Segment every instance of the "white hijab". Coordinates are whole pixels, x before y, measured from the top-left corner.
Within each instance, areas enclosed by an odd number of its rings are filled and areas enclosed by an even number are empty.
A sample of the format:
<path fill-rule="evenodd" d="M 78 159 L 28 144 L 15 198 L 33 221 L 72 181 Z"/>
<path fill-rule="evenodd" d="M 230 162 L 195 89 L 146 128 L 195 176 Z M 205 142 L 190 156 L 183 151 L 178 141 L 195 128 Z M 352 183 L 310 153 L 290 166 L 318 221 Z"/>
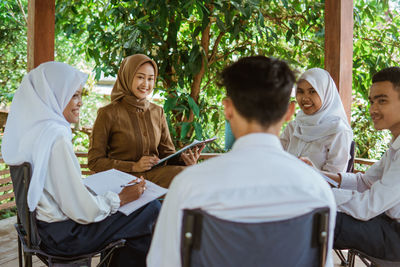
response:
<path fill-rule="evenodd" d="M 301 109 L 296 115 L 293 135 L 306 142 L 310 142 L 342 131 L 348 131 L 352 132 L 351 128 L 348 122 L 346 114 L 342 103 L 335 84 L 329 73 L 323 69 L 317 68 L 312 68 L 303 73 L 299 79 L 300 80 L 306 80 L 315 89 L 322 101 L 322 106 L 317 112 L 311 115 L 307 115 Z"/>
<path fill-rule="evenodd" d="M 18 165 L 29 161 L 32 165 L 32 176 L 30 186 L 28 192 L 28 205 L 31 212 L 35 209 L 41 197 L 47 173 L 50 153 L 55 140 L 60 136 L 64 136 L 70 140 L 72 139 L 70 124 L 63 116 L 63 111 L 76 91 L 86 83 L 87 75 L 64 63 L 56 62 L 45 62 L 29 72 L 23 79 L 19 88 L 15 93 L 11 106 L 6 125 L 1 148 L 3 158 L 6 163 L 10 165 Z"/>

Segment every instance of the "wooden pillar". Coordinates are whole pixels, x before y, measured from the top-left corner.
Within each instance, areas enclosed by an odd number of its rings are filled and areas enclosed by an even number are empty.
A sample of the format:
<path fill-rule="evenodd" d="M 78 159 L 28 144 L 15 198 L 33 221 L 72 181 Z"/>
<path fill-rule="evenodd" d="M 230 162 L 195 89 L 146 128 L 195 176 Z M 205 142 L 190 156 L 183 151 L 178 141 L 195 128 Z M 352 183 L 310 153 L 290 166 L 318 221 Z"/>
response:
<path fill-rule="evenodd" d="M 352 73 L 353 51 L 353 0 L 325 0 L 325 68 L 331 75 L 336 84 L 349 120 L 350 122 L 351 116 L 352 90 Z"/>
<path fill-rule="evenodd" d="M 54 60 L 55 20 L 55 0 L 28 0 L 28 54 L 27 67 L 28 71 L 36 67 L 42 63 L 45 62 Z"/>

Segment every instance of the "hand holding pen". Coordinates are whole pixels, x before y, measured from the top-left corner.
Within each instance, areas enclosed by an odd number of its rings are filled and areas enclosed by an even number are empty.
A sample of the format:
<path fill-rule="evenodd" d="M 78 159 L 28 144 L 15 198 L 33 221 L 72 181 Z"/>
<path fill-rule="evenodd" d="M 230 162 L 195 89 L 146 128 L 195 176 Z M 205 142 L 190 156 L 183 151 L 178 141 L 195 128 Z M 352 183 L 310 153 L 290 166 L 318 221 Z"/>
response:
<path fill-rule="evenodd" d="M 120 186 L 124 188 L 122 190 L 119 194 L 120 202 L 120 206 L 122 206 L 128 203 L 138 199 L 142 195 L 146 188 L 145 181 L 143 177 L 140 177 L 139 179 L 133 180 L 127 184 L 122 185 Z"/>

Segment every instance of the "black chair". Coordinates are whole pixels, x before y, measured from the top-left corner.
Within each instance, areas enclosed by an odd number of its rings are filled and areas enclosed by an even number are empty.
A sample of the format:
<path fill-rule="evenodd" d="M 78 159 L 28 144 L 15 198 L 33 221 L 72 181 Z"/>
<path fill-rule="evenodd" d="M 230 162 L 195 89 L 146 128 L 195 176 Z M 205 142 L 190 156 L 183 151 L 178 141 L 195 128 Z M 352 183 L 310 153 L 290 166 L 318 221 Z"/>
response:
<path fill-rule="evenodd" d="M 354 249 L 350 249 L 348 253 L 348 257 L 349 267 L 354 267 L 355 265 L 355 258 L 357 257 L 368 267 L 399 267 L 400 265 L 400 261 L 395 261 L 397 262 L 384 260 L 373 257 Z"/>
<path fill-rule="evenodd" d="M 125 245 L 125 240 L 122 239 L 109 244 L 100 250 L 87 254 L 68 257 L 64 256 L 51 255 L 47 253 L 40 248 L 40 239 L 36 225 L 36 211 L 30 212 L 27 203 L 27 194 L 31 177 L 31 167 L 30 163 L 23 163 L 22 165 L 14 166 L 10 166 L 10 171 L 17 208 L 17 222 L 15 225 L 18 235 L 18 246 L 19 266 L 22 267 L 24 265 L 29 267 L 32 266 L 32 256 L 35 255 L 44 263 L 48 266 L 72 266 L 76 267 L 81 266 L 90 267 L 92 257 L 102 252 L 104 256 L 98 266 L 103 265 L 108 263 L 115 249 L 119 248 Z"/>
<path fill-rule="evenodd" d="M 354 170 L 355 149 L 355 142 L 354 139 L 351 143 L 350 150 L 350 159 L 349 159 L 347 168 L 346 172 L 353 172 Z M 339 258 L 341 262 L 341 266 L 348 266 L 349 264 L 349 258 L 346 259 L 346 258 L 342 251 L 338 249 L 334 249 L 335 252 Z"/>
<path fill-rule="evenodd" d="M 203 266 L 211 267 L 216 266 L 226 266 L 235 267 L 250 266 L 255 267 L 260 266 L 286 267 L 290 266 L 303 267 L 325 266 L 329 228 L 329 207 L 312 210 L 312 212 L 290 219 L 271 222 L 249 223 L 241 223 L 224 220 L 213 216 L 200 209 L 190 210 L 184 210 L 181 240 L 181 258 L 183 267 L 194 266 L 198 267 Z"/>
<path fill-rule="evenodd" d="M 354 167 L 355 151 L 355 143 L 354 139 L 351 143 L 350 150 L 350 159 L 349 159 L 347 168 L 346 172 L 352 172 L 354 171 Z"/>

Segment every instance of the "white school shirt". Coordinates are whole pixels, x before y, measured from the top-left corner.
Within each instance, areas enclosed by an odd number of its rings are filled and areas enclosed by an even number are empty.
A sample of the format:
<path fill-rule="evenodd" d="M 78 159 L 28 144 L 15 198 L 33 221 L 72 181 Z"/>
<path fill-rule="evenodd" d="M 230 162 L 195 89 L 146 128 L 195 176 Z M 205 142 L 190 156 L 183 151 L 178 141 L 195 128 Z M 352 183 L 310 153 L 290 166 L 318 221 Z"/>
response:
<path fill-rule="evenodd" d="M 219 218 L 240 222 L 258 222 L 282 220 L 298 216 L 309 212 L 315 208 L 328 206 L 330 210 L 330 231 L 328 249 L 327 266 L 333 266 L 331 252 L 336 211 L 336 207 L 330 187 L 316 171 L 283 150 L 278 138 L 270 134 L 257 133 L 247 135 L 236 140 L 231 151 L 223 155 L 187 168 L 173 180 L 162 206 L 147 259 L 147 267 L 172 267 L 181 266 L 180 251 L 180 238 L 183 209 L 191 209 L 200 208 Z"/>
<path fill-rule="evenodd" d="M 71 219 L 77 223 L 84 224 L 101 221 L 109 215 L 117 211 L 120 205 L 119 195 L 113 192 L 108 192 L 104 195 L 94 196 L 88 191 L 82 181 L 81 174 L 80 165 L 74 153 L 71 141 L 63 137 L 59 137 L 55 142 L 51 150 L 48 171 L 43 192 L 37 207 L 37 219 L 43 221 L 50 223 Z"/>
<path fill-rule="evenodd" d="M 341 173 L 342 180 L 340 189 L 333 189 L 333 191 L 339 211 L 343 212 L 357 219 L 366 221 L 379 215 L 385 212 L 389 217 L 400 222 L 400 137 L 398 137 L 390 144 L 390 147 L 384 154 L 381 159 L 370 167 L 364 174 L 360 173 Z"/>
<path fill-rule="evenodd" d="M 343 131 L 316 140 L 311 142 L 306 142 L 293 135 L 294 129 L 294 121 L 292 121 L 286 127 L 280 138 L 284 150 L 297 157 L 308 157 L 317 169 L 330 172 L 345 172 L 347 169 L 348 162 L 350 158 L 350 148 L 352 140 L 352 136 L 350 131 Z"/>

